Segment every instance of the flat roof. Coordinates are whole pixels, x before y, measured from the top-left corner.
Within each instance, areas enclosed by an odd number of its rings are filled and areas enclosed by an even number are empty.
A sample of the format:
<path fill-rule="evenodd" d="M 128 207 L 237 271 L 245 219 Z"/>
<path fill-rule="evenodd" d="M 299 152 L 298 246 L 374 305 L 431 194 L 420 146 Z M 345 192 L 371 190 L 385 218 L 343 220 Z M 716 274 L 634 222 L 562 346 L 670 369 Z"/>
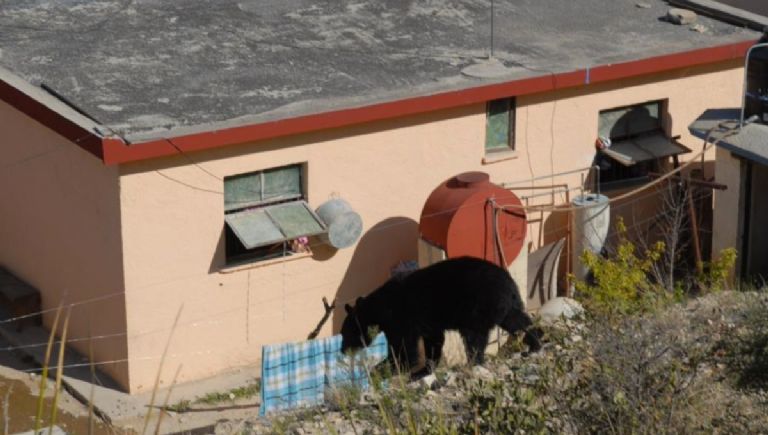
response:
<path fill-rule="evenodd" d="M 43 83 L 129 142 L 141 142 L 172 136 L 299 117 L 540 76 L 756 39 L 759 33 L 700 16 L 702 32 L 660 21 L 670 6 L 661 0 L 495 0 L 494 55 L 507 68 L 503 75 L 489 79 L 467 78 L 460 71 L 488 54 L 490 42 L 490 12 L 488 0 L 209 0 L 6 0 L 0 4 L 0 65 L 33 85 Z"/>
<path fill-rule="evenodd" d="M 688 127 L 692 134 L 729 151 L 738 156 L 768 166 L 768 125 L 760 123 L 752 123 L 744 125 L 741 129 L 734 130 L 740 123 L 741 108 L 722 108 L 720 109 L 710 109 L 706 111 Z"/>

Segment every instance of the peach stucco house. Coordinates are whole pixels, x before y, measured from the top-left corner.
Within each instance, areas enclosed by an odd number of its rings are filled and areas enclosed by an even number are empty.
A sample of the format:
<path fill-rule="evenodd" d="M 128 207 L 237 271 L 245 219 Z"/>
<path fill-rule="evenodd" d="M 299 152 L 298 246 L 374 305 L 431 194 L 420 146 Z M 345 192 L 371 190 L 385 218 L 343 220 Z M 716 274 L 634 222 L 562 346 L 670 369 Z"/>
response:
<path fill-rule="evenodd" d="M 634 0 L 593 0 L 585 2 L 497 2 L 493 64 L 476 60 L 487 54 L 489 34 L 487 6 L 473 1 L 335 2 L 292 1 L 266 10 L 258 2 L 218 1 L 215 13 L 204 13 L 204 3 L 100 2 L 98 8 L 8 2 L 0 31 L 0 264 L 41 292 L 43 309 L 74 303 L 70 338 L 93 338 L 93 355 L 100 368 L 131 393 L 150 390 L 173 321 L 183 304 L 169 351 L 165 382 L 182 361 L 181 381 L 204 378 L 231 368 L 259 362 L 262 345 L 304 339 L 323 315 L 322 296 L 344 302 L 381 284 L 398 262 L 416 258 L 419 216 L 428 194 L 442 181 L 464 171 L 485 171 L 496 182 L 514 182 L 589 167 L 595 161 L 595 139 L 616 126 L 615 117 L 639 108 L 651 116 L 640 132 L 672 137 L 692 151 L 702 147 L 686 127 L 709 106 L 738 106 L 744 53 L 760 34 L 703 17 L 704 33 L 658 20 L 669 6 L 658 0 L 646 1 L 650 8 L 637 8 Z M 362 236 L 352 246 L 337 250 L 322 242 L 323 224 L 311 213 L 327 200 L 342 197 L 363 220 Z M 608 170 L 609 182 L 643 175 L 653 164 Z M 545 216 L 529 225 L 528 234 L 557 232 L 558 221 Z M 243 229 L 236 221 L 243 210 L 256 210 L 260 224 Z M 585 173 L 576 172 L 539 182 L 579 185 Z M 325 336 L 338 330 L 344 312 L 338 309 L 321 331 Z M 309 253 L 293 241 L 308 235 Z M 87 354 L 87 339 L 71 345 Z M 651 162 L 663 168 L 671 153 Z M 543 240 L 529 235 L 532 250 Z M 43 324 L 51 325 L 53 312 L 46 312 Z"/>

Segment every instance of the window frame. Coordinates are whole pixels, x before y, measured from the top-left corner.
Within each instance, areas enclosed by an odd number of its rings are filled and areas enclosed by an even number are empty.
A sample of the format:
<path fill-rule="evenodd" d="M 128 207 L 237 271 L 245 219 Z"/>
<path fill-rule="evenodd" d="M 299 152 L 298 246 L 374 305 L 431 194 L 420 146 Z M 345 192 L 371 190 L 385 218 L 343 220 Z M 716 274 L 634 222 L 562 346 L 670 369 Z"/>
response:
<path fill-rule="evenodd" d="M 648 180 L 648 172 L 660 172 L 669 164 L 669 156 L 640 162 L 630 166 L 624 166 L 598 149 L 595 155 L 595 165 L 602 166 L 601 161 L 608 162 L 612 167 L 607 170 L 600 168 L 600 189 L 605 191 L 626 189 L 643 183 Z M 655 99 L 637 103 L 614 107 L 598 111 L 598 136 L 600 136 L 601 124 L 601 114 L 643 107 L 653 104 L 657 106 L 658 119 L 656 128 L 610 137 L 611 142 L 620 142 L 647 135 L 660 134 L 669 137 L 667 129 L 668 99 Z"/>
<path fill-rule="evenodd" d="M 516 114 L 517 104 L 516 97 L 506 97 L 487 101 L 486 104 L 485 130 L 484 145 L 484 154 L 487 156 L 495 156 L 500 154 L 514 152 L 516 149 Z M 489 146 L 491 113 L 492 105 L 502 102 L 507 103 L 506 112 L 506 117 L 507 139 L 504 145 Z"/>
<path fill-rule="evenodd" d="M 224 217 L 231 214 L 246 213 L 250 210 L 263 210 L 268 214 L 269 209 L 282 204 L 298 202 L 303 202 L 307 210 L 322 228 L 323 232 L 327 230 L 325 225 L 309 206 L 306 193 L 307 189 L 307 163 L 303 162 L 271 167 L 260 170 L 226 176 L 223 181 L 225 195 L 224 206 Z M 319 234 L 316 232 L 294 238 L 255 247 L 250 249 L 246 247 L 227 221 L 223 222 L 224 230 L 224 267 L 231 267 L 289 257 L 302 252 L 311 253 L 308 246 L 301 252 L 297 250 L 294 241 L 300 237 L 309 237 Z M 264 199 L 265 183 L 265 174 L 270 171 L 293 167 L 297 167 L 299 176 L 299 194 L 272 198 Z M 226 201 L 228 180 L 257 175 L 260 179 L 260 200 L 249 201 L 241 207 L 228 207 Z M 274 223 L 279 230 L 279 223 Z"/>

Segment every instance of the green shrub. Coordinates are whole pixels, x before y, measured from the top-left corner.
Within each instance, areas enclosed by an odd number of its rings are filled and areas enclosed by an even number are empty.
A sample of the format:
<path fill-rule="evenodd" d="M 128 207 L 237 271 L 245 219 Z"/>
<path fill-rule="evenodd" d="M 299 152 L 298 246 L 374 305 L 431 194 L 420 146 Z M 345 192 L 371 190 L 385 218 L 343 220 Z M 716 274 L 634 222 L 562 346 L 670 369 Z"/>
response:
<path fill-rule="evenodd" d="M 615 255 L 610 258 L 606 258 L 586 250 L 581 256 L 581 260 L 593 274 L 595 285 L 580 281 L 575 282 L 576 294 L 590 311 L 597 314 L 626 314 L 645 311 L 658 302 L 660 296 L 671 296 L 648 280 L 648 276 L 654 265 L 661 257 L 664 252 L 665 246 L 663 242 L 658 242 L 639 256 L 636 247 L 626 236 L 627 230 L 621 218 L 617 221 L 618 243 Z"/>
<path fill-rule="evenodd" d="M 727 281 L 737 259 L 737 250 L 731 247 L 721 251 L 717 259 L 704 264 L 702 268 L 703 272 L 698 275 L 697 279 L 701 287 L 710 291 L 722 291 L 727 285 Z"/>

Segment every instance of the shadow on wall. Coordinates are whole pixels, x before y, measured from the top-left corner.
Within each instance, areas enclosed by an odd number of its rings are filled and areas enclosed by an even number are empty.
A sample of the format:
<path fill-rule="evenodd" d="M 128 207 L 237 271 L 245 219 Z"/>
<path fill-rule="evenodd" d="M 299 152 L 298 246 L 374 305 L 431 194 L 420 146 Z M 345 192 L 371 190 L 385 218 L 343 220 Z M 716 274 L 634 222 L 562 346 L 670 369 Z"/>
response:
<path fill-rule="evenodd" d="M 335 297 L 337 302 L 333 317 L 333 334 L 339 333 L 343 321 L 346 315 L 344 308 L 345 303 L 353 304 L 355 298 L 369 294 L 389 279 L 392 268 L 401 261 L 408 260 L 417 260 L 418 223 L 407 217 L 391 217 L 378 223 L 367 231 L 361 238 L 355 248 L 354 253 Z"/>

